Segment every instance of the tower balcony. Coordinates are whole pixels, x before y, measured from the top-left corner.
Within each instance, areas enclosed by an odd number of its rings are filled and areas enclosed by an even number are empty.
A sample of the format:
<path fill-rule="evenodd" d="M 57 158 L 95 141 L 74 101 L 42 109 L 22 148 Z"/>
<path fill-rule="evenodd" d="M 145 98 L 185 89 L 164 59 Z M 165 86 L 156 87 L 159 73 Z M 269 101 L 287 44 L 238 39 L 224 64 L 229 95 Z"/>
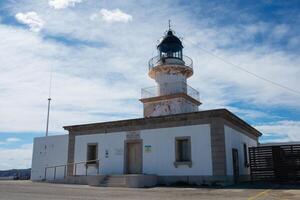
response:
<path fill-rule="evenodd" d="M 143 101 L 141 102 L 154 100 L 161 97 L 162 98 L 169 98 L 182 97 L 187 98 L 192 101 L 196 104 L 199 105 L 201 104 L 200 99 L 200 95 L 198 91 L 190 86 L 183 82 L 173 82 L 171 83 L 167 83 L 156 86 L 150 87 L 145 88 L 141 89 L 141 99 L 139 100 Z"/>
<path fill-rule="evenodd" d="M 187 78 L 193 75 L 193 60 L 187 56 L 183 55 L 182 58 L 177 57 L 179 56 L 173 55 L 159 55 L 150 59 L 148 63 L 149 71 L 149 75 L 151 78 L 155 78 L 155 76 L 156 72 L 166 70 L 173 70 L 177 72 L 183 73 L 185 74 Z"/>

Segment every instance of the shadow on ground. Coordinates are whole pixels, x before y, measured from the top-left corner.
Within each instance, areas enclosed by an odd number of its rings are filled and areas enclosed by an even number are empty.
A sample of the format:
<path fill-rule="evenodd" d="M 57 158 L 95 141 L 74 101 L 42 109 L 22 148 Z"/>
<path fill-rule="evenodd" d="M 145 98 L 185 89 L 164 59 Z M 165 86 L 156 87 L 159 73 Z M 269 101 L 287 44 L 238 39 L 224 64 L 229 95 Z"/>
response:
<path fill-rule="evenodd" d="M 300 182 L 244 182 L 246 183 L 241 183 L 229 186 L 223 187 L 221 188 L 236 189 L 300 189 Z"/>
<path fill-rule="evenodd" d="M 295 190 L 299 189 L 300 191 L 300 182 L 242 182 L 244 183 L 240 183 L 232 185 L 227 186 L 215 185 L 214 186 L 208 185 L 200 185 L 202 186 L 196 185 L 191 185 L 184 183 L 180 183 L 169 186 L 166 186 L 162 185 L 159 187 L 168 187 L 187 188 L 198 188 L 217 189 L 276 189 L 297 189 Z"/>

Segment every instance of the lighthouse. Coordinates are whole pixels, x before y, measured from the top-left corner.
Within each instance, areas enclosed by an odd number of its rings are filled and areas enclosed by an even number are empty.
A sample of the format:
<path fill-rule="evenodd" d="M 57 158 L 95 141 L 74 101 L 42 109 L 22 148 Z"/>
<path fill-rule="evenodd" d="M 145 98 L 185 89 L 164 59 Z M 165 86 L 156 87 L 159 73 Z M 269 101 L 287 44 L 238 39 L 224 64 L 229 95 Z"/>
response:
<path fill-rule="evenodd" d="M 158 55 L 150 59 L 148 64 L 149 66 L 149 77 L 155 80 L 156 86 L 153 87 L 143 88 L 141 92 L 141 97 L 140 101 L 143 103 L 144 111 L 144 117 L 149 117 L 169 115 L 183 113 L 194 112 L 198 111 L 198 107 L 201 103 L 199 97 L 199 92 L 187 84 L 187 79 L 193 75 L 193 60 L 187 56 L 183 55 L 183 46 L 182 42 L 175 34 L 173 30 L 169 27 L 169 29 L 157 46 Z"/>
<path fill-rule="evenodd" d="M 199 92 L 188 85 L 186 80 L 193 75 L 193 60 L 183 54 L 183 44 L 170 27 L 157 45 L 158 55 L 150 59 L 148 75 L 156 82 L 156 86 L 142 89 L 142 96 L 140 100 L 144 107 L 144 117 L 133 119 L 63 126 L 69 134 L 34 138 L 31 180 L 71 183 L 91 184 L 96 186 L 125 187 L 150 187 L 159 184 L 171 185 L 187 180 L 186 184 L 196 185 L 211 184 L 226 184 L 238 181 L 241 174 L 241 180 L 246 180 L 250 178 L 248 147 L 256 147 L 261 133 L 241 119 L 226 109 L 220 109 L 197 111 L 201 103 L 199 99 Z"/>

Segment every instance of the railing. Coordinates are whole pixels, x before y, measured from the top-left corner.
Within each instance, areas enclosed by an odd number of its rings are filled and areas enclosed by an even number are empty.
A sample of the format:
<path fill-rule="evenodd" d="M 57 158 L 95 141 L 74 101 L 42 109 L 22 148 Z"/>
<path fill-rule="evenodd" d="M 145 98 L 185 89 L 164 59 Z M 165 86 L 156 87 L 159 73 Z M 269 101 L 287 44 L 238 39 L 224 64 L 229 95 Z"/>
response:
<path fill-rule="evenodd" d="M 141 97 L 142 99 L 155 97 L 167 95 L 182 93 L 184 93 L 196 100 L 199 101 L 200 101 L 200 95 L 198 91 L 190 86 L 183 82 L 171 82 L 173 83 L 169 83 L 161 84 L 157 86 L 149 87 L 141 89 Z"/>
<path fill-rule="evenodd" d="M 150 59 L 148 63 L 149 69 L 150 70 L 154 67 L 159 66 L 157 65 L 170 64 L 176 64 L 181 65 L 188 68 L 193 69 L 193 60 L 187 56 L 183 55 L 182 61 L 180 58 L 174 57 L 164 57 L 156 56 Z"/>
<path fill-rule="evenodd" d="M 74 166 L 73 171 L 74 176 L 78 175 L 77 174 L 77 169 L 78 165 L 83 165 L 84 163 L 85 170 L 85 174 L 83 175 L 87 176 L 88 174 L 88 166 L 92 164 L 96 164 L 97 175 L 98 173 L 99 175 L 99 160 L 87 160 L 89 161 L 84 161 L 73 163 L 69 163 L 61 165 L 52 166 L 48 167 L 45 167 L 44 181 L 45 180 L 47 180 L 47 172 L 51 169 L 53 169 L 53 179 L 51 180 L 56 180 L 57 178 L 57 172 L 59 169 L 63 169 L 63 178 L 65 178 L 67 174 L 67 168 L 70 166 Z"/>

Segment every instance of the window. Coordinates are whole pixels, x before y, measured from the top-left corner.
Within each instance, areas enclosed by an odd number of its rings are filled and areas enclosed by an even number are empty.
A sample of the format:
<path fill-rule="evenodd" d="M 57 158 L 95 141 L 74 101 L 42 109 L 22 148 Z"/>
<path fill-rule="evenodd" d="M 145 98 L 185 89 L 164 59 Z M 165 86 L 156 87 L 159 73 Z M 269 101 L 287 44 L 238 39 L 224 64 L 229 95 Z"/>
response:
<path fill-rule="evenodd" d="M 176 168 L 178 165 L 189 165 L 190 168 L 191 166 L 191 141 L 190 137 L 178 137 L 176 138 L 175 139 L 175 160 L 174 164 Z"/>
<path fill-rule="evenodd" d="M 97 162 L 96 160 L 98 159 L 97 150 L 98 152 L 97 148 L 98 150 L 98 145 L 96 144 L 88 144 L 87 149 L 87 163 L 89 164 L 93 164 Z"/>
<path fill-rule="evenodd" d="M 247 151 L 248 151 L 247 145 L 245 142 L 243 146 L 244 152 L 244 166 L 247 167 L 249 166 L 248 161 L 248 155 Z"/>

